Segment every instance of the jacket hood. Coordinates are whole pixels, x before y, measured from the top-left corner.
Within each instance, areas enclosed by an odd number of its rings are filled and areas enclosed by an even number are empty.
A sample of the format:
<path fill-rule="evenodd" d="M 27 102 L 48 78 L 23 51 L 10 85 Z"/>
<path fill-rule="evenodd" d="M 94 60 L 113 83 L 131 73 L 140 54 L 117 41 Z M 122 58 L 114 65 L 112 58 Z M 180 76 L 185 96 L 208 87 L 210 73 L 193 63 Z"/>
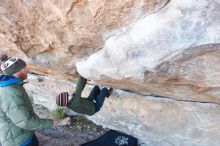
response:
<path fill-rule="evenodd" d="M 20 83 L 24 82 L 20 79 L 13 76 L 9 76 L 2 74 L 0 74 L 0 87 L 4 87 L 19 83 Z"/>

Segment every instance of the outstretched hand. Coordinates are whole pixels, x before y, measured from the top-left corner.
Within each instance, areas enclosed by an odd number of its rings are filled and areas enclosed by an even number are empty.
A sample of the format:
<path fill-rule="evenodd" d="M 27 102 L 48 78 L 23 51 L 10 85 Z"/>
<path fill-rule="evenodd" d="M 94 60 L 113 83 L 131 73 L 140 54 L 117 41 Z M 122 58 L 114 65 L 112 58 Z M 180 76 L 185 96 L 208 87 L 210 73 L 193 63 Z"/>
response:
<path fill-rule="evenodd" d="M 53 123 L 53 128 L 63 126 L 68 125 L 72 122 L 70 122 L 70 118 L 69 117 L 61 120 L 54 120 Z"/>

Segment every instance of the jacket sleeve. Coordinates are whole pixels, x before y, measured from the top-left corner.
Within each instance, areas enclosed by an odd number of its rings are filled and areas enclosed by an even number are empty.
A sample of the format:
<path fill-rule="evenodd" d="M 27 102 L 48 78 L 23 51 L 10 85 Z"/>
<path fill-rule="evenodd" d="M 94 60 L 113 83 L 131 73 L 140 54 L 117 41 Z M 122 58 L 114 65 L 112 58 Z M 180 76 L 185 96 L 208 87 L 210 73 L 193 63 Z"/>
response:
<path fill-rule="evenodd" d="M 21 96 L 23 95 L 21 94 L 15 93 L 17 94 L 12 96 L 14 97 L 8 99 L 9 105 L 8 103 L 5 111 L 7 115 L 14 124 L 19 127 L 23 129 L 30 130 L 38 130 L 48 128 L 52 128 L 53 125 L 53 121 L 48 119 L 40 119 L 35 117 L 37 116 L 34 116 L 33 110 L 29 108 Z M 9 97 L 11 97 L 10 95 Z"/>
<path fill-rule="evenodd" d="M 78 79 L 75 91 L 75 94 L 76 98 L 81 98 L 81 94 L 87 82 L 87 79 L 83 78 L 85 77 L 80 76 Z"/>

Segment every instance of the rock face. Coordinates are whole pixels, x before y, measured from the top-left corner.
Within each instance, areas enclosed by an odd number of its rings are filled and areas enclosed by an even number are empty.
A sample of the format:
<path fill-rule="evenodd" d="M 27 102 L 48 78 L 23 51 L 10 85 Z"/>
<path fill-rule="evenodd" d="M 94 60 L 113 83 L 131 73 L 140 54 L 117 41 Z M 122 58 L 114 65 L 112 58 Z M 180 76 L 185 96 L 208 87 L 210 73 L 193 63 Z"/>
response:
<path fill-rule="evenodd" d="M 207 146 L 209 145 L 218 146 L 220 141 L 219 142 L 220 135 L 219 130 L 220 116 L 220 105 L 216 104 L 209 103 L 187 102 L 173 100 L 149 96 L 144 96 L 130 93 L 122 91 L 116 91 L 113 97 L 107 101 L 104 107 L 101 112 L 90 118 L 97 123 L 113 129 L 121 130 L 121 131 L 132 134 L 133 136 L 138 137 L 140 141 L 145 143 L 148 146 L 194 146 Z"/>
<path fill-rule="evenodd" d="M 158 95 L 166 96 L 181 100 L 208 102 L 220 103 L 219 93 L 220 81 L 220 30 L 220 15 L 220 6 L 217 2 L 212 0 L 188 1 L 173 0 L 163 9 L 159 12 L 145 17 L 136 23 L 126 31 L 110 38 L 106 42 L 104 48 L 90 57 L 86 60 L 77 63 L 78 72 L 82 75 L 88 78 L 106 80 L 107 83 L 111 77 L 116 80 L 110 81 L 111 85 L 120 86 L 128 90 L 133 90 L 144 93 L 147 92 Z M 129 85 L 125 84 L 129 82 Z"/>
<path fill-rule="evenodd" d="M 0 2 L 0 49 L 1 47 L 0 53 L 7 52 L 10 54 L 25 58 L 29 61 L 29 63 L 41 65 L 43 67 L 49 68 L 67 74 L 75 74 L 75 62 L 80 59 L 87 57 L 91 54 L 101 49 L 106 38 L 111 37 L 116 29 L 123 27 L 139 18 L 144 14 L 148 12 L 152 12 L 156 11 L 165 5 L 168 0 L 151 0 L 147 1 L 141 0 L 111 0 L 113 1 L 103 0 L 90 1 L 84 0 L 71 0 L 73 1 L 63 0 L 38 1 L 36 0 L 8 0 Z"/>
<path fill-rule="evenodd" d="M 185 145 L 219 145 L 219 132 L 212 129 L 216 123 L 210 121 L 218 121 L 211 111 L 218 111 L 220 102 L 220 30 L 220 6 L 218 1 L 210 0 L 189 1 L 181 0 L 173 0 L 162 10 L 154 14 L 145 17 L 134 24 L 126 30 L 116 35 L 109 38 L 106 42 L 102 50 L 94 54 L 87 59 L 77 63 L 77 69 L 80 74 L 88 78 L 99 80 L 103 84 L 107 84 L 146 95 L 152 95 L 160 99 L 153 99 L 152 103 L 149 98 L 137 99 L 138 96 L 129 98 L 129 95 L 123 95 L 124 99 L 105 106 L 105 112 L 96 115 L 93 120 L 100 124 L 110 125 L 116 129 L 120 129 L 129 133 L 133 133 L 146 143 L 150 145 Z M 215 132 L 217 136 L 215 140 L 207 135 L 214 135 Z M 208 115 L 203 115 L 206 110 Z M 112 110 L 115 111 L 110 117 Z M 105 113 L 109 113 L 107 117 Z M 163 106 L 164 101 L 166 106 Z"/>
<path fill-rule="evenodd" d="M 93 116 L 87 117 L 97 123 L 109 128 L 119 130 L 137 137 L 143 145 L 152 146 L 180 146 L 178 145 L 187 146 L 208 146 L 206 145 L 218 146 L 220 142 L 219 140 L 220 136 L 219 130 L 220 126 L 220 105 L 215 103 L 207 103 L 197 102 L 181 101 L 160 97 L 142 95 L 121 90 L 115 89 L 111 97 L 106 99 L 103 107 L 100 112 L 97 113 Z M 52 109 L 56 108 L 55 101 L 55 96 L 62 91 L 74 92 L 75 83 L 48 77 L 31 75 L 29 77 L 29 83 L 25 85 L 25 87 L 29 93 L 29 95 L 33 97 L 35 103 L 40 104 L 52 110 Z M 87 84 L 82 96 L 87 97 L 93 86 Z"/>
<path fill-rule="evenodd" d="M 85 1 L 81 0 L 69 1 L 28 1 L 10 0 L 0 2 L 0 42 L 1 54 L 5 52 L 25 59 L 30 63 L 31 73 L 47 75 L 48 76 L 30 76 L 30 83 L 25 85 L 28 92 L 36 104 L 40 104 L 51 110 L 56 109 L 55 100 L 56 95 L 63 91 L 73 92 L 75 85 L 72 75 L 76 75 L 76 66 L 78 72 L 85 77 L 92 80 L 88 84 L 97 84 L 111 86 L 115 88 L 113 95 L 105 103 L 101 111 L 90 118 L 98 124 L 125 132 L 134 136 L 147 145 L 154 146 L 205 146 L 209 145 L 214 146 L 220 146 L 220 27 L 220 0 L 164 0 L 137 1 L 133 0 L 119 1 Z M 93 85 L 86 87 L 83 95 L 87 96 Z M 150 14 L 146 12 L 154 12 Z"/>

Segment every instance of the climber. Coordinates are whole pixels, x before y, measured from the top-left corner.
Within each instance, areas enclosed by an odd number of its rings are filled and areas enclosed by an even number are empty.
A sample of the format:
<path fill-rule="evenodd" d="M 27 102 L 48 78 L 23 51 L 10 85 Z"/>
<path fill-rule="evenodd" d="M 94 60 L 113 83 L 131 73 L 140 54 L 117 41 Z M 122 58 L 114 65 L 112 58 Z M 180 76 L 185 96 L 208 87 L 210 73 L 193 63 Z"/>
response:
<path fill-rule="evenodd" d="M 109 97 L 113 91 L 113 88 L 107 89 L 106 87 L 101 89 L 101 91 L 98 85 L 95 85 L 87 98 L 83 98 L 82 99 L 81 94 L 88 80 L 81 76 L 78 79 L 75 91 L 76 92 L 72 94 L 72 97 L 69 102 L 69 93 L 67 92 L 63 92 L 59 94 L 56 98 L 56 104 L 59 106 L 66 106 L 70 109 L 77 113 L 89 115 L 92 115 L 99 111 L 103 105 L 105 98 L 105 97 Z"/>
<path fill-rule="evenodd" d="M 10 58 L 6 55 L 2 55 L 1 58 L 2 64 L 1 62 L 0 85 L 0 141 L 3 146 L 38 146 L 38 140 L 33 131 L 42 129 L 56 127 L 61 121 L 55 121 L 48 119 L 40 119 L 34 112 L 30 99 L 23 86 L 26 83 L 22 82 L 27 78 L 28 73 L 28 69 L 25 61 L 15 57 L 10 57 Z"/>

